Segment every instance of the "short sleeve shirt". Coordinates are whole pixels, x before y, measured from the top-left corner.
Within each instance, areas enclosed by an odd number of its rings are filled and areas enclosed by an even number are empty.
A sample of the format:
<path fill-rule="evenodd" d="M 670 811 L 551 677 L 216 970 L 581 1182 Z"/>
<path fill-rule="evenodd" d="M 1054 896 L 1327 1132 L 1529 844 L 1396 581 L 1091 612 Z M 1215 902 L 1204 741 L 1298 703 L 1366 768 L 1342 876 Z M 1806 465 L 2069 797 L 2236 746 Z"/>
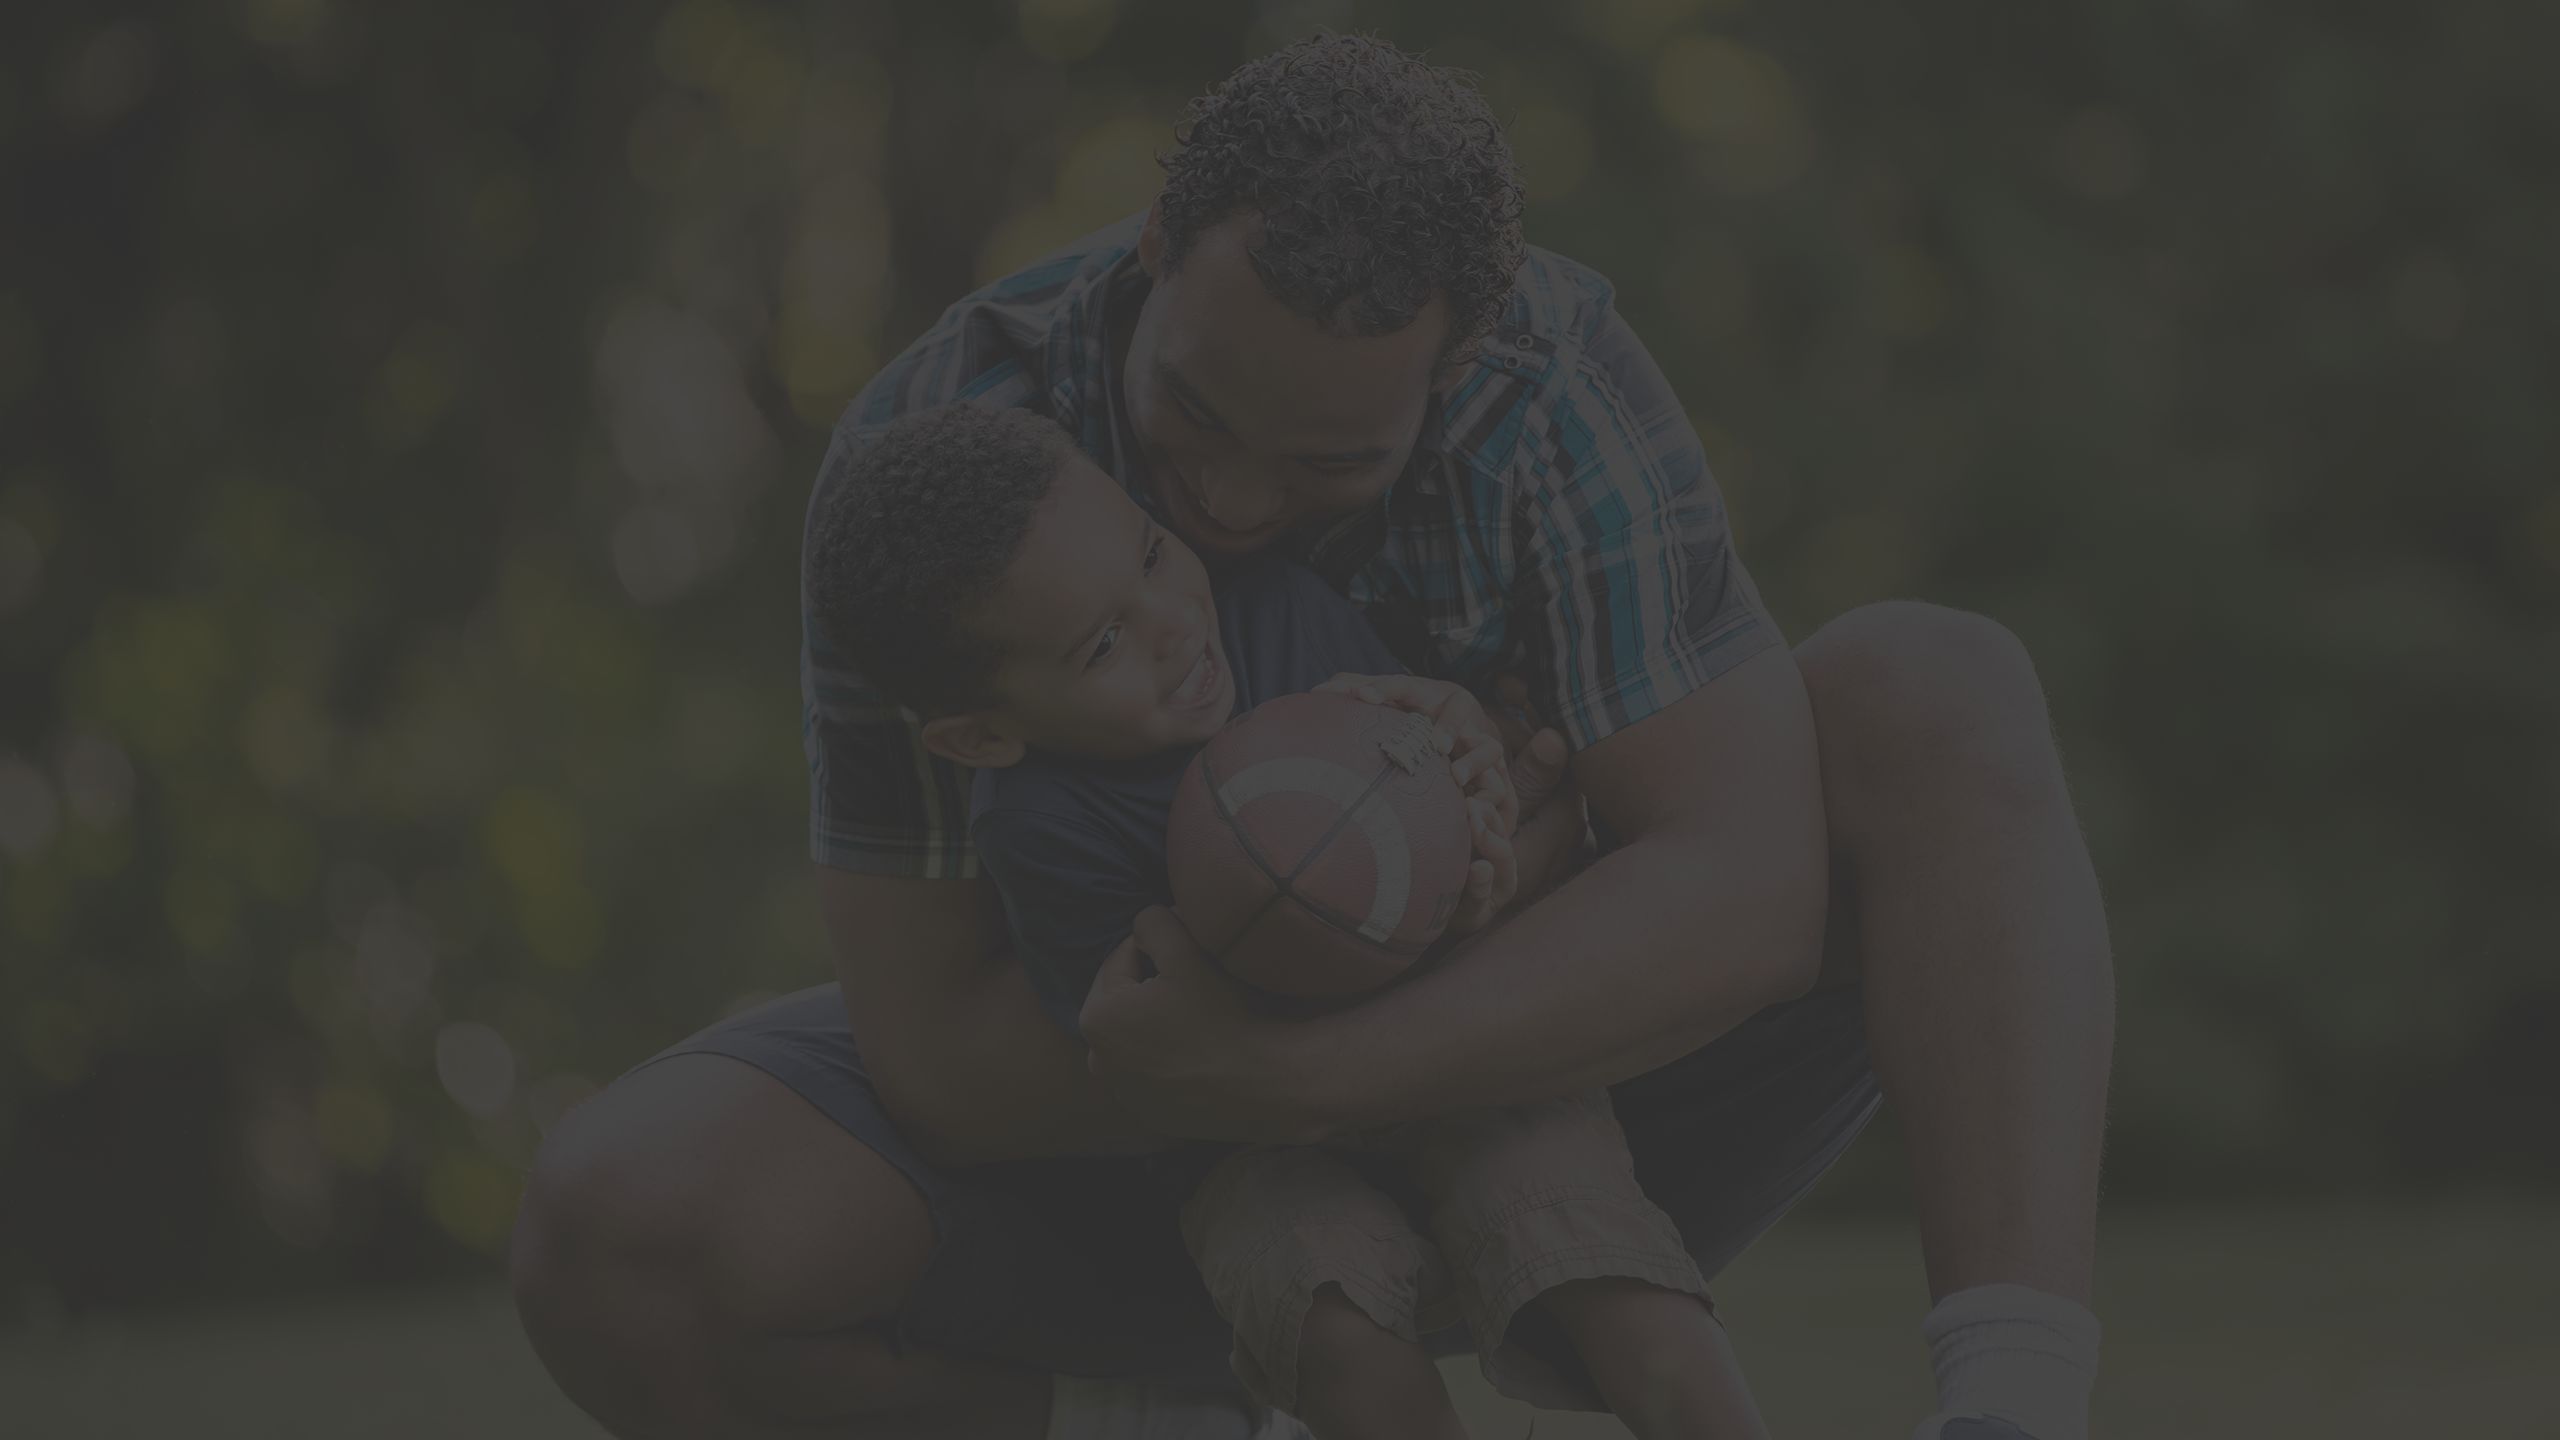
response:
<path fill-rule="evenodd" d="M 1100 761 L 1033 753 L 1015 766 L 975 772 L 969 834 L 978 861 L 997 886 L 1015 944 L 1045 1011 L 1072 1034 L 1102 959 L 1127 936 L 1138 910 L 1171 902 L 1166 857 L 1168 820 L 1178 781 L 1198 749 L 1195 745 L 1135 759 Z M 1215 591 L 1222 646 L 1235 679 L 1237 714 L 1279 695 L 1303 693 L 1338 673 L 1387 674 L 1402 668 L 1358 610 L 1308 569 L 1280 557 L 1265 557 L 1221 575 Z"/>
<path fill-rule="evenodd" d="M 1532 246 L 1500 321 L 1455 383 L 1434 394 L 1412 460 L 1378 502 L 1284 543 L 1358 608 L 1410 671 L 1479 687 L 1504 670 L 1524 676 L 1539 716 L 1580 750 L 1673 704 L 1780 638 L 1734 549 L 1726 509 L 1676 395 L 1614 305 L 1610 283 L 1589 268 Z M 873 432 L 912 410 L 963 400 L 1031 408 L 1056 420 L 1145 507 L 1155 508 L 1129 434 L 1113 357 L 1150 284 L 1135 255 L 1141 217 L 1131 217 L 960 300 L 854 398 L 834 431 L 812 506 Z M 813 859 L 846 870 L 930 878 L 969 878 L 981 873 L 968 834 L 970 776 L 923 749 L 918 717 L 880 697 L 809 622 L 804 585 L 802 667 Z"/>

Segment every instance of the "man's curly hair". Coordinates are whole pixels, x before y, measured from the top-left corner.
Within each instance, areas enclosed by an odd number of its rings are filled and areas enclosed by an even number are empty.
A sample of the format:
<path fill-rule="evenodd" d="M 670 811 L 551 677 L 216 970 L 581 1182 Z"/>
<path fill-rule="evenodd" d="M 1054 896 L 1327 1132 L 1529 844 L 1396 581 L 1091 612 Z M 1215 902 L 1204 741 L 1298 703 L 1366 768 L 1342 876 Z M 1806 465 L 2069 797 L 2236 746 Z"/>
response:
<path fill-rule="evenodd" d="M 1299 314 L 1364 335 L 1388 334 L 1407 326 L 1435 292 L 1446 295 L 1451 327 L 1443 358 L 1466 352 L 1500 320 L 1524 254 L 1519 222 L 1524 199 L 1512 153 L 1491 110 L 1466 73 L 1429 65 L 1382 39 L 1321 33 L 1247 63 L 1192 106 L 1176 134 L 1177 148 L 1158 158 L 1168 177 L 1161 198 L 1166 268 L 1173 270 L 1205 229 L 1241 213 L 1260 213 L 1268 227 L 1250 258 L 1273 296 Z"/>
<path fill-rule="evenodd" d="M 964 402 L 913 412 L 890 423 L 849 454 L 838 454 L 815 517 L 808 595 L 820 633 L 885 695 L 930 717 L 983 706 L 997 653 L 967 625 L 1006 575 L 1043 501 L 1075 447 L 1063 428 L 1034 412 Z"/>

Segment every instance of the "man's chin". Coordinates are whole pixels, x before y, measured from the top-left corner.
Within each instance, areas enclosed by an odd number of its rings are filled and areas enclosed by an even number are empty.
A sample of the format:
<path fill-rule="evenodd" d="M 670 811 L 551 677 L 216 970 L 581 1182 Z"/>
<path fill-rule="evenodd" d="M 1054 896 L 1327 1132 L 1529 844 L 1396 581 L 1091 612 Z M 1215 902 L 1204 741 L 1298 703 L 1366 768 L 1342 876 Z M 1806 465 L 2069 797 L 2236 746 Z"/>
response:
<path fill-rule="evenodd" d="M 1285 533 L 1283 529 L 1273 528 L 1244 535 L 1196 526 L 1182 532 L 1185 540 L 1197 551 L 1223 558 L 1241 558 L 1265 549 Z"/>
<path fill-rule="evenodd" d="M 1266 526 L 1250 532 L 1234 532 L 1212 520 L 1181 478 L 1165 466 L 1152 467 L 1149 474 L 1170 527 L 1193 549 L 1222 557 L 1241 557 L 1264 549 L 1286 533 L 1286 525 Z"/>

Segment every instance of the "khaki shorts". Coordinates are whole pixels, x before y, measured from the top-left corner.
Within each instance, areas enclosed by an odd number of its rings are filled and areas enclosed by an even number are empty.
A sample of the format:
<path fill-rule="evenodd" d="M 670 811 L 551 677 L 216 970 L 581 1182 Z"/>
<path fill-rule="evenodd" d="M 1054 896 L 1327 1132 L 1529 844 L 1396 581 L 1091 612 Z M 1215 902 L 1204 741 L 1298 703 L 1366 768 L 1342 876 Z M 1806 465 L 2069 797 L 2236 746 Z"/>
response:
<path fill-rule="evenodd" d="M 1469 1112 L 1332 1147 L 1250 1148 L 1227 1157 L 1196 1187 L 1183 1211 L 1183 1234 L 1217 1308 L 1235 1332 L 1231 1366 L 1255 1398 L 1294 1415 L 1299 1399 L 1298 1342 L 1317 1290 L 1330 1282 L 1381 1327 L 1409 1341 L 1463 1319 L 1489 1383 L 1513 1398 L 1547 1409 L 1605 1409 L 1577 1358 L 1514 1342 L 1511 1322 L 1528 1303 L 1563 1282 L 1627 1277 L 1706 1299 L 1706 1283 L 1674 1223 L 1638 1187 L 1626 1141 L 1604 1091 L 1523 1107 Z M 1411 1212 L 1372 1178 L 1382 1167 L 1393 1172 L 1417 1204 Z"/>

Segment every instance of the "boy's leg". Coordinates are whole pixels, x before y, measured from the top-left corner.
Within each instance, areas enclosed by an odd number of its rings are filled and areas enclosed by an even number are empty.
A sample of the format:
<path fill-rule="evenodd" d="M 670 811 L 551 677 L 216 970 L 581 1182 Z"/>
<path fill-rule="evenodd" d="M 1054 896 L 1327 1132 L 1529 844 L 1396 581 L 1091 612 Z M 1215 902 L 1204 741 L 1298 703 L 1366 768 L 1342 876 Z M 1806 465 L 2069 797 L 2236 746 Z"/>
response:
<path fill-rule="evenodd" d="M 1425 1289 L 1436 1284 L 1439 1259 L 1397 1206 L 1336 1153 L 1316 1147 L 1258 1147 L 1229 1153 L 1196 1185 L 1181 1214 L 1183 1237 L 1221 1315 L 1234 1327 L 1233 1368 L 1255 1397 L 1307 1422 L 1321 1440 L 1465 1439 L 1437 1366 L 1416 1339 L 1416 1321 Z"/>
<path fill-rule="evenodd" d="M 1765 1440 L 1767 1431 L 1722 1324 L 1702 1299 L 1637 1281 L 1600 1279 L 1565 1283 L 1543 1294 L 1537 1302 L 1559 1323 L 1610 1409 L 1642 1440 Z"/>
<path fill-rule="evenodd" d="M 1381 1326 L 1345 1296 L 1339 1285 L 1329 1284 L 1319 1289 L 1304 1321 L 1300 1342 L 1298 1416 L 1320 1440 L 1468 1440 L 1437 1365 L 1419 1344 Z"/>
<path fill-rule="evenodd" d="M 1751 1407 L 1706 1300 L 1705 1282 L 1674 1222 L 1639 1187 L 1628 1145 L 1606 1093 L 1595 1091 L 1530 1105 L 1466 1112 L 1413 1127 L 1401 1138 L 1404 1169 L 1432 1211 L 1431 1232 L 1453 1267 L 1453 1280 L 1487 1377 L 1504 1393 L 1549 1409 L 1613 1409 L 1643 1436 L 1717 1434 Z"/>

